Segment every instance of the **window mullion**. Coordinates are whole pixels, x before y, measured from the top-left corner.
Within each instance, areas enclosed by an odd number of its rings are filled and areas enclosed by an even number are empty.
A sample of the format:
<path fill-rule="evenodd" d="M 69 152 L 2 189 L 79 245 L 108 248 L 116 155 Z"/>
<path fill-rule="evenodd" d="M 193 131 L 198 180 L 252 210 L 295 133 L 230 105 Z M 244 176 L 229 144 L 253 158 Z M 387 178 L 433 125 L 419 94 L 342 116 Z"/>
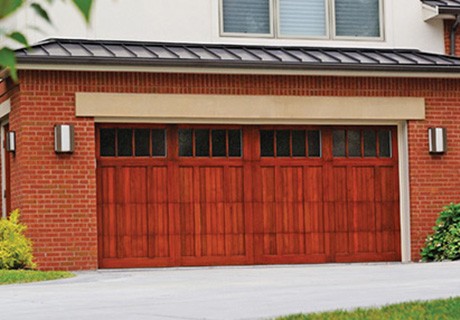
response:
<path fill-rule="evenodd" d="M 328 25 L 329 29 L 330 27 L 329 34 L 329 39 L 335 39 L 336 35 L 336 31 L 335 14 L 335 0 L 327 0 L 328 2 L 328 20 L 329 18 Z"/>
<path fill-rule="evenodd" d="M 279 26 L 280 28 L 279 22 L 280 24 L 279 17 L 279 1 L 281 0 L 270 0 L 271 4 L 270 2 L 272 13 L 271 11 L 271 16 L 272 36 L 275 38 L 279 38 Z"/>

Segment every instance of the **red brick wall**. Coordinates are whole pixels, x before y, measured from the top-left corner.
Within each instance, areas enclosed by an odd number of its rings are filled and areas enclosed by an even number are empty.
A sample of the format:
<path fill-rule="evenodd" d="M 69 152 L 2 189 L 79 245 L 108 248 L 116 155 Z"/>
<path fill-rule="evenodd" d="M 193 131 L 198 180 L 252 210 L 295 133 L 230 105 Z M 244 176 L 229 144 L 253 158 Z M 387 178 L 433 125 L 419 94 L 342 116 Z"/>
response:
<path fill-rule="evenodd" d="M 23 221 L 29 226 L 28 234 L 34 242 L 36 259 L 41 269 L 94 269 L 97 265 L 96 200 L 94 123 L 92 119 L 75 118 L 75 103 L 74 92 L 81 90 L 79 86 L 70 83 L 59 73 L 25 73 L 20 74 L 20 94 L 14 97 L 10 120 L 10 129 L 16 131 L 17 143 L 17 152 L 11 160 L 11 173 L 12 207 L 21 209 Z M 54 125 L 60 123 L 75 124 L 76 150 L 73 155 L 55 155 L 54 150 Z"/>
<path fill-rule="evenodd" d="M 29 226 L 29 234 L 35 242 L 37 261 L 43 269 L 57 268 L 66 269 L 91 269 L 97 267 L 95 153 L 94 123 L 91 118 L 74 118 L 75 92 L 109 92 L 150 93 L 281 95 L 330 96 L 365 96 L 426 97 L 427 121 L 410 121 L 409 126 L 409 143 L 410 163 L 412 252 L 414 261 L 419 259 L 419 251 L 441 208 L 448 203 L 460 201 L 460 149 L 454 146 L 460 144 L 460 95 L 460 80 L 321 77 L 295 76 L 261 76 L 125 73 L 51 72 L 25 71 L 20 74 L 21 80 L 20 94 L 14 97 L 11 118 L 11 129 L 18 131 L 17 153 L 12 162 L 12 175 L 13 207 L 21 208 L 24 220 Z M 73 123 L 76 127 L 76 151 L 72 156 L 57 156 L 53 151 L 53 126 L 57 123 Z M 447 126 L 449 151 L 446 155 L 434 157 L 427 153 L 427 128 L 434 125 Z"/>
<path fill-rule="evenodd" d="M 445 54 L 449 55 L 451 54 L 450 49 L 450 42 L 451 44 L 450 37 L 451 30 L 454 22 L 453 20 L 445 20 L 444 23 L 444 32 L 445 50 Z M 456 56 L 460 56 L 460 26 L 457 30 L 456 34 L 455 53 Z"/>

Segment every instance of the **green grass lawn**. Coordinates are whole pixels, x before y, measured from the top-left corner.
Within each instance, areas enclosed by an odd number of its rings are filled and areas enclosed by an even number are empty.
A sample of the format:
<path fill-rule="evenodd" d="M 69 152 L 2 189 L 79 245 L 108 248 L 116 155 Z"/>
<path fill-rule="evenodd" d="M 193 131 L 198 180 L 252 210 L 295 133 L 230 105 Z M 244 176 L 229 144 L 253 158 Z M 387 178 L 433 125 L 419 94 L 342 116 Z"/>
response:
<path fill-rule="evenodd" d="M 406 319 L 415 320 L 421 319 L 452 320 L 456 320 L 460 319 L 460 297 L 450 299 L 429 301 L 425 302 L 414 302 L 390 305 L 381 308 L 363 309 L 358 309 L 349 312 L 345 311 L 340 311 L 310 314 L 293 315 L 279 318 L 277 320 L 365 320 L 385 320 L 389 319 L 400 320 Z"/>
<path fill-rule="evenodd" d="M 61 279 L 73 277 L 75 275 L 69 272 L 59 271 L 52 271 L 46 272 L 42 271 L 18 270 L 0 270 L 0 285 L 19 283 L 24 283 L 42 281 Z"/>

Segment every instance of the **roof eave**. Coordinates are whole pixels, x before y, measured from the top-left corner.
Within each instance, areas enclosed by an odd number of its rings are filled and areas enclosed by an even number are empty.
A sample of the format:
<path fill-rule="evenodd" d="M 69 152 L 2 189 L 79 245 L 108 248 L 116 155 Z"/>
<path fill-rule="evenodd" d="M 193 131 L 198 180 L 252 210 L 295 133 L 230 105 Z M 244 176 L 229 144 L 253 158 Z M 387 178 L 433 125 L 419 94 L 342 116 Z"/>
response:
<path fill-rule="evenodd" d="M 113 71 L 134 69 L 138 70 L 144 68 L 148 71 L 157 68 L 164 70 L 181 68 L 182 69 L 202 69 L 204 74 L 207 70 L 222 70 L 224 74 L 226 69 L 230 74 L 232 69 L 239 70 L 262 70 L 269 74 L 271 70 L 275 75 L 284 70 L 289 71 L 305 71 L 352 72 L 373 73 L 377 72 L 400 73 L 403 78 L 405 73 L 424 74 L 430 73 L 434 75 L 447 74 L 458 76 L 460 79 L 460 66 L 455 66 L 451 65 L 447 66 L 395 65 L 388 64 L 384 65 L 371 65 L 363 64 L 347 65 L 336 63 L 323 63 L 319 65 L 315 63 L 288 63 L 290 62 L 276 63 L 264 62 L 263 65 L 257 63 L 240 61 L 236 62 L 232 61 L 216 63 L 215 61 L 157 61 L 153 62 L 147 59 L 143 61 L 139 59 L 119 58 L 115 61 L 104 59 L 98 59 L 72 58 L 71 64 L 67 58 L 55 58 L 51 59 L 32 57 L 27 57 L 27 59 L 18 58 L 18 69 L 23 70 L 28 70 L 49 69 L 49 66 L 60 66 L 55 69 L 70 70 L 78 70 L 79 66 L 83 66 L 90 67 L 84 70 L 90 71 L 93 66 L 96 72 L 101 66 L 107 71 Z"/>
<path fill-rule="evenodd" d="M 435 6 L 423 3 L 422 4 L 422 10 L 424 21 L 436 20 L 441 19 L 439 20 L 450 19 L 455 19 L 456 16 L 460 14 L 460 6 L 458 7 L 446 6 Z"/>
<path fill-rule="evenodd" d="M 456 15 L 460 14 L 460 7 L 439 7 L 438 11 L 440 15 L 441 14 L 449 14 Z"/>

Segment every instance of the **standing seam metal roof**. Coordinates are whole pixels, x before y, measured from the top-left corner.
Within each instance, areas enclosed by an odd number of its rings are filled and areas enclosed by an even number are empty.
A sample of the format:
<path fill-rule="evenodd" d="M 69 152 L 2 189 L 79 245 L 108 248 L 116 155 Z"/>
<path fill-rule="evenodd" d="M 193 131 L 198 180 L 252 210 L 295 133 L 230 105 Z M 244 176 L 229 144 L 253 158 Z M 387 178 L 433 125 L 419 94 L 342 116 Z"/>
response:
<path fill-rule="evenodd" d="M 85 40 L 71 39 L 50 39 L 32 46 L 28 49 L 20 49 L 15 52 L 19 63 L 30 64 L 67 64 L 116 65 L 216 67 L 284 68 L 362 70 L 456 72 L 460 71 L 460 58 L 406 49 L 343 48 L 284 46 L 268 46 L 178 43 L 150 42 Z"/>
<path fill-rule="evenodd" d="M 441 7 L 460 7 L 460 1 L 458 0 L 422 0 L 422 2 L 427 4 L 429 5 Z"/>
<path fill-rule="evenodd" d="M 439 11 L 439 13 L 454 14 L 459 14 L 460 12 L 460 0 L 421 0 L 421 2 L 429 6 L 433 7 L 437 7 Z"/>

